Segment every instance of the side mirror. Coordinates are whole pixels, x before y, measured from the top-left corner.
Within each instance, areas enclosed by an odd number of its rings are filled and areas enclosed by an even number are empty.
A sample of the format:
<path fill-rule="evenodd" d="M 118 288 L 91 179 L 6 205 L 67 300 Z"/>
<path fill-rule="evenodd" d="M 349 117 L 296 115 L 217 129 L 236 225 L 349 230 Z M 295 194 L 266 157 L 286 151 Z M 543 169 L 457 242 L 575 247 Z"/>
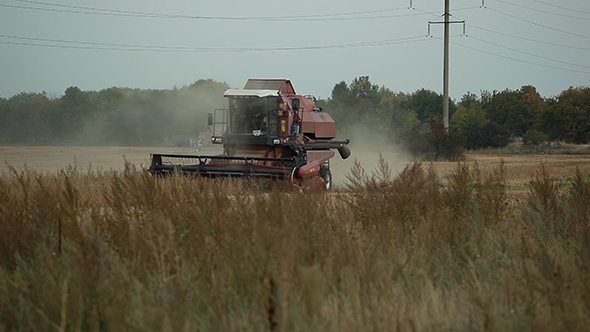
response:
<path fill-rule="evenodd" d="M 300 100 L 297 98 L 293 98 L 292 101 L 292 110 L 297 111 L 300 109 Z"/>
<path fill-rule="evenodd" d="M 208 115 L 208 125 L 209 127 L 213 125 L 213 115 L 214 114 L 210 113 Z"/>

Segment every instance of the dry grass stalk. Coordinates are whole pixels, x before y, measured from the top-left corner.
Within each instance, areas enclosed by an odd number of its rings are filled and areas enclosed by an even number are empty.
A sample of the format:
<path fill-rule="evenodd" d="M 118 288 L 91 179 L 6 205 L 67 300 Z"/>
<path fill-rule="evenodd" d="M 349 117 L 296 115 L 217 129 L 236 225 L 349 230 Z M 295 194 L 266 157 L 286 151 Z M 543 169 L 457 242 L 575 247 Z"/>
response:
<path fill-rule="evenodd" d="M 129 165 L 124 172 L 90 172 L 68 171 L 55 175 L 13 170 L 0 178 L 0 330 L 258 330 L 289 331 L 326 330 L 348 331 L 396 329 L 418 331 L 462 330 L 585 330 L 590 322 L 589 294 L 590 232 L 588 203 L 590 180 L 578 171 L 569 181 L 556 183 L 542 167 L 531 182 L 526 204 L 507 204 L 504 166 L 483 170 L 477 165 L 459 164 L 444 178 L 439 178 L 432 169 L 415 162 L 395 176 L 382 159 L 376 174 L 365 174 L 359 164 L 352 169 L 348 188 L 337 193 L 308 195 L 231 180 L 209 180 L 176 176 L 158 179 Z"/>

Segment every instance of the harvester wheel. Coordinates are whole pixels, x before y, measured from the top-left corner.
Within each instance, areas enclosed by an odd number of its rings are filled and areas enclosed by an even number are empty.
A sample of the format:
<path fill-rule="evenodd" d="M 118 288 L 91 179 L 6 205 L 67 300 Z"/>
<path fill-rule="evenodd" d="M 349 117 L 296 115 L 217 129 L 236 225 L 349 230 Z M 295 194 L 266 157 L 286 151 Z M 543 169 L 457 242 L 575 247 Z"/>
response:
<path fill-rule="evenodd" d="M 326 191 L 330 191 L 332 187 L 332 181 L 331 172 L 329 168 L 325 167 L 321 167 L 320 170 L 320 176 L 324 179 L 325 183 L 325 189 Z"/>

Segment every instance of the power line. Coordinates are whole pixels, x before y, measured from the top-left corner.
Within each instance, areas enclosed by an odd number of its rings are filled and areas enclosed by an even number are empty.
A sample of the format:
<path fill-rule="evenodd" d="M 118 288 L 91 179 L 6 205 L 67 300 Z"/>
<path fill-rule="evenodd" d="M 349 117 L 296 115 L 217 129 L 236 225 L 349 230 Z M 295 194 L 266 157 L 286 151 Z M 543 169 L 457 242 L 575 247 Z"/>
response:
<path fill-rule="evenodd" d="M 421 15 L 416 13 L 393 15 L 366 16 L 346 17 L 338 17 L 341 16 L 366 15 L 366 14 L 381 13 L 408 9 L 404 7 L 342 13 L 316 14 L 293 16 L 252 16 L 248 17 L 244 16 L 206 16 L 198 15 L 168 14 L 148 12 L 120 10 L 90 7 L 48 3 L 46 2 L 23 0 L 15 0 L 17 1 L 32 4 L 59 8 L 48 8 L 17 5 L 0 4 L 3 7 L 31 10 L 65 13 L 111 16 L 136 17 L 143 18 L 180 19 L 219 20 L 263 21 L 339 21 L 358 20 L 383 19 L 400 17 L 417 16 Z"/>
<path fill-rule="evenodd" d="M 471 38 L 479 41 L 485 43 L 498 47 L 510 50 L 516 52 L 535 57 L 560 63 L 579 67 L 584 68 L 590 69 L 590 66 L 581 65 L 569 62 L 551 58 L 536 54 L 528 52 L 522 51 L 495 43 L 484 40 L 476 37 L 470 36 L 469 37 Z"/>
<path fill-rule="evenodd" d="M 149 13 L 140 12 L 134 11 L 130 11 L 107 9 L 72 5 L 58 4 L 46 2 L 29 0 L 14 0 L 18 2 L 29 3 L 39 5 L 51 6 L 69 8 L 97 11 L 113 12 L 122 13 L 138 14 L 153 15 L 161 15 L 167 17 L 179 17 L 186 18 L 184 17 L 192 18 L 191 16 Z M 403 10 L 407 9 L 407 7 L 399 7 L 397 8 L 393 8 L 372 10 L 360 11 L 344 13 L 322 14 L 314 14 L 295 16 L 283 16 L 281 17 L 294 18 L 321 17 L 334 16 L 369 14 L 371 13 L 384 12 Z M 258 17 L 261 18 L 272 18 L 270 17 Z M 196 16 L 196 18 L 201 18 L 201 16 Z"/>
<path fill-rule="evenodd" d="M 550 6 L 561 9 L 578 13 L 584 13 L 590 15 L 590 12 L 584 11 L 578 9 L 574 9 L 558 5 L 542 1 L 536 0 L 531 0 L 531 1 Z"/>
<path fill-rule="evenodd" d="M 419 11 L 423 14 L 414 13 L 391 15 L 367 16 L 356 16 L 361 15 L 390 12 L 403 10 L 416 9 L 404 7 L 390 8 L 362 11 L 339 13 L 316 14 L 277 16 L 211 16 L 159 13 L 123 10 L 82 6 L 59 4 L 39 1 L 27 0 L 14 0 L 19 2 L 56 8 L 47 8 L 18 5 L 0 4 L 1 7 L 5 7 L 19 9 L 66 13 L 94 15 L 146 18 L 175 19 L 225 20 L 252 21 L 341 21 L 360 20 L 383 19 L 404 17 L 419 16 L 425 14 L 434 14 L 431 12 Z M 478 6 L 472 6 L 463 8 L 456 9 L 457 11 L 478 8 Z M 354 16 L 352 17 L 341 17 L 343 16 Z"/>
<path fill-rule="evenodd" d="M 511 18 L 525 22 L 530 24 L 548 29 L 562 33 L 571 35 L 587 39 L 590 39 L 590 36 L 583 35 L 563 30 L 544 25 L 528 20 L 506 13 L 503 12 L 492 8 L 486 7 L 485 6 L 486 9 Z"/>
<path fill-rule="evenodd" d="M 495 0 L 498 2 L 525 9 L 539 12 L 558 16 L 575 19 L 582 20 L 590 21 L 590 18 L 586 18 L 575 16 L 557 13 L 555 12 L 539 9 L 534 8 L 509 2 L 500 0 Z"/>
<path fill-rule="evenodd" d="M 423 36 L 417 36 L 394 39 L 364 42 L 340 44 L 312 46 L 259 48 L 252 47 L 244 48 L 185 47 L 181 46 L 163 46 L 107 43 L 76 41 L 18 36 L 0 35 L 1 38 L 27 41 L 4 41 L 0 40 L 0 44 L 55 48 L 95 50 L 120 51 L 149 52 L 172 52 L 217 53 L 263 51 L 283 51 L 306 50 L 335 49 L 333 48 L 352 48 L 380 46 L 427 41 L 428 39 Z"/>
<path fill-rule="evenodd" d="M 461 44 L 457 43 L 451 41 L 452 44 L 465 48 L 479 52 L 498 57 L 518 62 L 547 68 L 577 73 L 586 74 L 590 74 L 590 71 L 583 71 L 571 69 L 542 64 L 529 61 L 515 58 L 495 53 L 487 51 Z M 439 39 L 441 38 L 436 38 Z"/>
<path fill-rule="evenodd" d="M 523 37 L 505 33 L 488 29 L 476 26 L 470 24 L 469 27 L 496 34 L 522 40 L 548 45 L 566 48 L 582 50 L 586 51 L 590 51 L 590 48 L 577 46 L 567 45 L 555 43 Z"/>

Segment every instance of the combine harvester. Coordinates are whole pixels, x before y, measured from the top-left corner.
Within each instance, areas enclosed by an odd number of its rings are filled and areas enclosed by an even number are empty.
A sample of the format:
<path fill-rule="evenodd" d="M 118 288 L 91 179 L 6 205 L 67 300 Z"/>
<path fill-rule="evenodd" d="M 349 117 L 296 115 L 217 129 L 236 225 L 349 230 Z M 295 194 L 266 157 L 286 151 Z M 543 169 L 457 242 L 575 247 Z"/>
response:
<path fill-rule="evenodd" d="M 313 99 L 296 94 L 290 81 L 281 79 L 259 80 L 250 78 L 243 89 L 227 89 L 223 95 L 229 99 L 229 109 L 216 109 L 208 117 L 209 129 L 212 133 L 211 144 L 223 144 L 223 154 L 214 156 L 166 154 L 152 154 L 150 172 L 154 175 L 163 175 L 180 172 L 209 177 L 243 177 L 248 176 L 287 180 L 307 190 L 315 191 L 323 189 L 327 190 L 331 189 L 332 179 L 329 160 L 335 155 L 335 148 L 343 159 L 350 157 L 349 140 L 335 140 L 335 123 L 331 116 L 317 107 Z"/>

